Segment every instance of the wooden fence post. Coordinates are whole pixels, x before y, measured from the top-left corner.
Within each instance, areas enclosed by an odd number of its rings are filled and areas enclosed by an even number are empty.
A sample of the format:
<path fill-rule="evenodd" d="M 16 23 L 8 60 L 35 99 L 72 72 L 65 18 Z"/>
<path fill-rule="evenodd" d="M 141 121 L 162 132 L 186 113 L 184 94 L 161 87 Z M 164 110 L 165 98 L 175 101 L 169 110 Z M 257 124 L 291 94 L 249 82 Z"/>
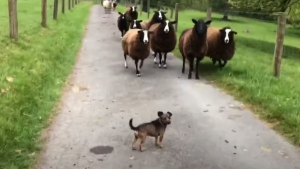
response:
<path fill-rule="evenodd" d="M 212 18 L 212 8 L 210 6 L 207 10 L 207 20 L 211 20 Z"/>
<path fill-rule="evenodd" d="M 284 41 L 284 37 L 286 24 L 286 14 L 282 12 L 278 18 L 277 36 L 275 48 L 274 53 L 274 75 L 275 77 L 279 77 L 280 76 L 281 68 L 281 60 L 283 52 Z"/>
<path fill-rule="evenodd" d="M 65 0 L 62 0 L 62 12 L 64 15 L 65 11 Z"/>
<path fill-rule="evenodd" d="M 141 0 L 140 5 L 140 17 L 142 15 L 143 9 L 143 0 Z"/>
<path fill-rule="evenodd" d="M 54 0 L 54 4 L 53 13 L 53 19 L 56 20 L 57 20 L 58 8 L 58 0 Z"/>
<path fill-rule="evenodd" d="M 157 10 L 159 11 L 160 10 L 161 2 L 159 0 L 157 3 Z"/>
<path fill-rule="evenodd" d="M 68 9 L 71 10 L 71 0 L 68 0 Z"/>
<path fill-rule="evenodd" d="M 147 8 L 148 18 L 149 20 L 150 14 L 150 0 L 147 0 Z"/>
<path fill-rule="evenodd" d="M 171 7 L 170 19 L 174 18 L 173 17 L 174 8 Z"/>
<path fill-rule="evenodd" d="M 41 13 L 42 17 L 42 24 L 41 22 L 42 27 L 46 28 L 47 26 L 47 0 L 42 0 L 42 9 Z"/>
<path fill-rule="evenodd" d="M 9 2 L 8 1 L 9 12 L 10 34 L 10 38 L 17 40 L 18 40 L 18 26 L 17 9 L 17 0 L 8 0 Z"/>
<path fill-rule="evenodd" d="M 179 10 L 178 12 L 179 8 L 179 4 L 177 2 L 175 5 L 175 21 L 177 21 L 175 28 L 176 32 L 178 29 L 178 21 L 179 23 L 178 18 L 178 14 Z"/>
<path fill-rule="evenodd" d="M 74 0 L 70 0 L 72 1 L 72 8 L 74 8 Z"/>

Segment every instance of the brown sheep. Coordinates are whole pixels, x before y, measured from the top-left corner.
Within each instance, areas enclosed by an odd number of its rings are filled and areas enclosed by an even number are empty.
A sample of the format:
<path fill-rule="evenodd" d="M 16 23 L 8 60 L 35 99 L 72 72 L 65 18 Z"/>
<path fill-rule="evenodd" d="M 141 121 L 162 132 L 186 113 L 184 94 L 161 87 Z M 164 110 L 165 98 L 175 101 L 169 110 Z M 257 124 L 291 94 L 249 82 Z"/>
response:
<path fill-rule="evenodd" d="M 135 62 L 136 70 L 136 74 L 139 78 L 140 76 L 140 69 L 141 69 L 143 65 L 143 61 L 149 56 L 150 50 L 149 35 L 153 33 L 149 31 L 140 29 L 130 29 L 124 36 L 122 40 L 122 48 L 124 52 L 125 66 L 125 68 L 128 68 L 127 61 L 127 55 L 129 55 Z M 140 64 L 138 67 L 138 63 L 140 59 L 141 60 Z"/>
<path fill-rule="evenodd" d="M 197 21 L 193 18 L 192 20 L 194 24 L 193 28 L 190 28 L 183 31 L 180 36 L 179 41 L 179 46 L 180 54 L 181 52 L 183 58 L 183 62 L 182 73 L 186 72 L 185 71 L 185 61 L 186 57 L 188 59 L 190 64 L 189 69 L 188 79 L 191 79 L 194 63 L 194 58 L 196 58 L 196 70 L 195 79 L 199 79 L 198 70 L 199 66 L 199 62 L 203 59 L 206 54 L 208 46 L 206 41 L 207 35 L 207 27 L 211 22 L 211 20 L 205 22 L 201 19 Z"/>
<path fill-rule="evenodd" d="M 208 49 L 206 56 L 211 58 L 214 64 L 215 64 L 217 60 L 219 64 L 219 68 L 222 69 L 226 64 L 228 60 L 231 60 L 234 55 L 235 51 L 235 44 L 234 37 L 237 33 L 238 32 L 234 31 L 229 27 L 225 27 L 221 29 L 212 27 L 209 27 L 207 31 L 207 40 L 209 48 Z M 222 61 L 223 59 L 224 63 L 222 65 Z"/>
<path fill-rule="evenodd" d="M 173 25 L 174 24 L 178 22 L 176 21 L 171 22 L 168 20 L 164 20 L 166 21 L 161 21 L 161 23 L 157 23 L 152 25 L 149 30 L 149 31 L 153 32 L 153 36 L 150 37 L 151 50 L 155 53 L 154 58 L 154 63 L 156 63 L 156 54 L 159 53 L 159 67 L 161 67 L 162 61 L 162 53 L 164 53 L 164 58 L 163 60 L 164 68 L 167 68 L 166 61 L 167 57 L 167 53 L 173 51 L 175 48 L 177 41 L 176 33 L 174 28 Z"/>
<path fill-rule="evenodd" d="M 125 17 L 127 21 L 127 24 L 129 30 L 129 25 L 134 21 L 132 20 L 136 20 L 138 17 L 138 13 L 137 8 L 136 6 L 132 6 L 127 8 L 125 13 Z"/>
<path fill-rule="evenodd" d="M 162 21 L 166 20 L 166 15 L 165 17 L 166 12 L 158 11 L 154 11 L 154 14 L 150 20 L 145 21 L 141 22 L 142 29 L 148 30 L 152 25 L 156 23 L 160 23 Z"/>

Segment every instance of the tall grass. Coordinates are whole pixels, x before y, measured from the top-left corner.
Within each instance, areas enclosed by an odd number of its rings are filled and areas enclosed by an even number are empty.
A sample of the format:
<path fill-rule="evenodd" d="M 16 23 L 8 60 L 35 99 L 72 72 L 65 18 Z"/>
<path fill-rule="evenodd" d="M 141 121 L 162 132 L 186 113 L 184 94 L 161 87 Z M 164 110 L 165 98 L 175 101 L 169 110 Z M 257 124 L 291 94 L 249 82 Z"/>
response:
<path fill-rule="evenodd" d="M 52 110 L 60 97 L 66 78 L 70 73 L 74 64 L 77 52 L 80 46 L 85 27 L 89 13 L 89 9 L 92 4 L 91 2 L 83 2 L 76 6 L 72 12 L 68 12 L 64 15 L 60 14 L 57 21 L 52 21 L 50 13 L 48 16 L 48 29 L 43 29 L 40 25 L 41 15 L 40 11 L 41 7 L 40 0 L 27 0 L 22 1 L 18 1 L 18 14 L 20 23 L 19 27 L 20 31 L 20 37 L 18 42 L 10 41 L 8 37 L 7 20 L 7 1 L 0 1 L 0 15 L 1 19 L 0 26 L 0 104 L 0 168 L 11 169 L 21 169 L 29 168 L 35 161 L 41 146 L 41 131 L 46 124 L 49 117 L 53 112 Z"/>

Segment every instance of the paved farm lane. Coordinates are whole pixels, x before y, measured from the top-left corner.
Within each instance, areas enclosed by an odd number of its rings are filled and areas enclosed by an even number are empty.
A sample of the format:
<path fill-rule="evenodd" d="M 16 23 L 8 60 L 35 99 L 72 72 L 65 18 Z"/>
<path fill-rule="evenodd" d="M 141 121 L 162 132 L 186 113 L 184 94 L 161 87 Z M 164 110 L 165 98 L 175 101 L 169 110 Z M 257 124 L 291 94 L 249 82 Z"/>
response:
<path fill-rule="evenodd" d="M 106 15 L 101 7 L 96 5 L 92 9 L 91 15 L 79 60 L 75 67 L 72 83 L 76 86 L 71 88 L 65 94 L 61 110 L 49 130 L 49 139 L 47 143 L 38 168 L 45 169 L 83 169 L 87 168 L 94 169 L 125 169 L 129 168 L 138 169 L 293 169 L 300 168 L 300 155 L 297 149 L 289 144 L 284 139 L 255 118 L 250 111 L 241 109 L 242 105 L 229 96 L 208 84 L 203 80 L 187 80 L 187 74 L 181 75 L 181 61 L 171 55 L 168 59 L 168 69 L 159 69 L 157 65 L 153 65 L 153 56 L 147 59 L 142 70 L 142 77 L 136 78 L 133 60 L 128 59 L 129 69 L 124 69 L 124 61 L 121 48 L 120 35 L 116 28 L 117 11 Z M 132 151 L 130 145 L 133 138 L 133 134 L 128 125 L 129 119 L 133 117 L 133 125 L 152 120 L 157 117 L 157 110 L 173 112 L 172 123 L 167 129 L 164 141 L 164 149 L 154 147 L 154 138 L 147 138 L 145 146 L 146 152 Z"/>

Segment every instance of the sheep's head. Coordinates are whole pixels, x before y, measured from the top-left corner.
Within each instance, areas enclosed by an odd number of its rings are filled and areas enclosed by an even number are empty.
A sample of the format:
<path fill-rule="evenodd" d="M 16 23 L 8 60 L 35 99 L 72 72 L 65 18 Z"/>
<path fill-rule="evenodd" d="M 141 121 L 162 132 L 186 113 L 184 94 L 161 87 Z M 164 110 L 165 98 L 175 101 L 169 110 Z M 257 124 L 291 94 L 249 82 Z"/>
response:
<path fill-rule="evenodd" d="M 144 20 L 133 20 L 133 21 L 130 28 L 133 29 L 141 29 L 142 27 L 141 26 L 141 22 Z"/>
<path fill-rule="evenodd" d="M 137 7 L 135 6 L 131 6 L 130 9 L 131 12 L 133 12 L 137 11 Z"/>
<path fill-rule="evenodd" d="M 166 21 L 161 21 L 161 26 L 164 27 L 164 32 L 167 33 L 171 30 L 174 29 L 173 24 L 176 24 L 177 22 L 178 21 L 174 21 L 164 20 Z"/>
<path fill-rule="evenodd" d="M 149 42 L 149 35 L 154 33 L 152 31 L 144 30 L 139 30 L 138 33 L 139 40 L 145 44 L 148 44 Z"/>
<path fill-rule="evenodd" d="M 155 23 L 159 23 L 158 22 L 166 20 L 166 15 L 165 17 L 166 12 L 163 12 L 159 10 L 160 11 L 154 11 L 154 16 L 153 14 L 152 21 L 154 21 Z"/>
<path fill-rule="evenodd" d="M 125 14 L 120 12 L 117 13 L 121 16 L 119 16 L 123 21 L 125 18 Z"/>
<path fill-rule="evenodd" d="M 208 25 L 211 23 L 211 20 L 205 21 L 201 19 L 198 20 L 198 21 L 194 19 L 192 19 L 192 21 L 194 24 L 194 28 L 196 32 L 197 35 L 200 36 L 206 34 Z"/>
<path fill-rule="evenodd" d="M 235 34 L 236 36 L 237 32 L 232 30 L 230 27 L 225 27 L 219 30 L 221 35 L 221 39 L 224 40 L 224 43 L 227 44 L 233 40 Z"/>

